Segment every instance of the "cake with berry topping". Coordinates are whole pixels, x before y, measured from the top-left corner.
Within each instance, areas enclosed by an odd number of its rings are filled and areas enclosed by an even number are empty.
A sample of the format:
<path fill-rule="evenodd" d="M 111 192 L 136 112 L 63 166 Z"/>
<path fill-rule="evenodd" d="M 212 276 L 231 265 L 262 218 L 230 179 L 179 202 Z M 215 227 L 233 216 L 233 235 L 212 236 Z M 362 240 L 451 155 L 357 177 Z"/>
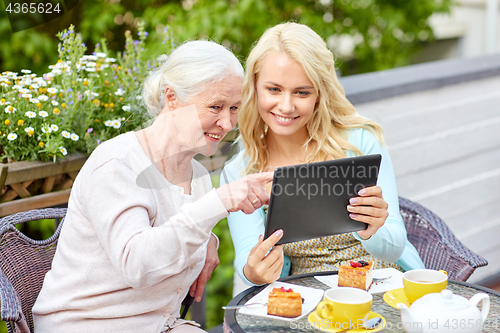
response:
<path fill-rule="evenodd" d="M 361 260 L 356 262 L 351 260 L 350 265 L 345 265 L 341 266 L 338 272 L 338 286 L 343 287 L 352 287 L 362 289 L 368 291 L 372 285 L 373 279 L 372 272 L 373 274 L 373 267 L 374 263 Z"/>
<path fill-rule="evenodd" d="M 274 288 L 269 294 L 267 308 L 267 314 L 270 315 L 292 318 L 300 316 L 302 313 L 302 304 L 303 300 L 300 294 L 293 291 L 292 288 L 287 289 L 283 287 L 279 288 Z"/>

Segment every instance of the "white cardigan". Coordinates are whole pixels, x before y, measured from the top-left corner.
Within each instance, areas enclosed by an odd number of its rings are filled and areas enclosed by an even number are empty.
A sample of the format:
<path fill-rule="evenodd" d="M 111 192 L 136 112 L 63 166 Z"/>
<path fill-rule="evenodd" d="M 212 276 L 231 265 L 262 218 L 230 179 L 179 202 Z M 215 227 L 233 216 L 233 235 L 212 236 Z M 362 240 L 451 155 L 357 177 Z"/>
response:
<path fill-rule="evenodd" d="M 61 233 L 51 270 L 46 275 L 42 289 L 33 309 L 35 331 L 39 333 L 50 332 L 160 332 L 164 325 L 176 326 L 181 303 L 204 266 L 208 241 L 214 225 L 228 214 L 211 183 L 207 170 L 194 160 L 190 195 L 185 195 L 182 188 L 169 183 L 146 156 L 134 133 L 129 132 L 101 144 L 91 155 L 76 178 L 68 204 L 68 211 Z"/>

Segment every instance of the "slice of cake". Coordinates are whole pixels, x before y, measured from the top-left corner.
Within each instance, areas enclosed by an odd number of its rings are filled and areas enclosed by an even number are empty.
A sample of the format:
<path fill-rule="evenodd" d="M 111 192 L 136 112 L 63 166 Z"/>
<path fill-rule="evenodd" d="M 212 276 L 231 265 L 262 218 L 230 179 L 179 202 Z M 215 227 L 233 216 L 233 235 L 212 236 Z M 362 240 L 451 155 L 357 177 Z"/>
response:
<path fill-rule="evenodd" d="M 302 298 L 300 294 L 295 292 L 290 288 L 288 289 L 283 287 L 279 288 L 274 288 L 269 294 L 267 308 L 267 314 L 270 315 L 292 318 L 300 316 L 302 313 Z"/>
<path fill-rule="evenodd" d="M 349 265 L 345 265 L 341 266 L 338 272 L 338 286 L 343 287 L 352 287 L 362 289 L 368 291 L 372 285 L 373 279 L 372 272 L 373 274 L 373 262 L 367 262 L 362 260 L 357 262 L 351 261 Z"/>

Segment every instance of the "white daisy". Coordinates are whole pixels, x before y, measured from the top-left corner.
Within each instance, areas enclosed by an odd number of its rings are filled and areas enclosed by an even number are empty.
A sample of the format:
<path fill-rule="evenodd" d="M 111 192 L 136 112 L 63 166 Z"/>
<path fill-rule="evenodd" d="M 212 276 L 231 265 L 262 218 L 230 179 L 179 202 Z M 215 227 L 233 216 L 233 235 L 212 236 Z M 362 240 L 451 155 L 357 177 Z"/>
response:
<path fill-rule="evenodd" d="M 94 55 L 98 57 L 105 58 L 107 56 L 106 53 L 99 52 Z"/>
<path fill-rule="evenodd" d="M 36 98 L 31 98 L 30 101 L 31 102 L 35 104 L 41 102 Z"/>
<path fill-rule="evenodd" d="M 48 112 L 46 111 L 39 111 L 39 112 L 38 114 L 42 117 L 44 118 L 48 116 Z"/>
<path fill-rule="evenodd" d="M 39 87 L 39 85 L 35 83 L 30 86 L 34 89 L 38 89 Z"/>
<path fill-rule="evenodd" d="M 112 121 L 112 126 L 117 129 L 119 129 L 121 125 L 121 121 L 117 119 Z"/>
<path fill-rule="evenodd" d="M 77 134 L 73 133 L 72 133 L 70 137 L 73 141 L 77 141 L 79 140 L 79 136 Z"/>
<path fill-rule="evenodd" d="M 1 99 L 0 101 L 0 105 L 8 105 L 11 103 L 7 101 L 3 102 Z"/>
<path fill-rule="evenodd" d="M 17 84 L 13 86 L 12 89 L 17 90 L 22 89 L 22 86 L 21 86 Z"/>
<path fill-rule="evenodd" d="M 105 126 L 112 127 L 113 125 L 113 121 L 109 120 L 105 121 Z"/>
<path fill-rule="evenodd" d="M 51 133 L 52 131 L 53 130 L 49 127 L 45 125 L 41 128 L 43 133 Z"/>
<path fill-rule="evenodd" d="M 86 68 L 84 69 L 88 72 L 94 72 L 97 70 L 94 68 Z"/>
<path fill-rule="evenodd" d="M 130 112 L 131 106 L 130 105 L 126 105 L 122 107 L 123 110 L 128 112 L 129 110 Z"/>
<path fill-rule="evenodd" d="M 56 106 L 60 104 L 56 101 L 54 100 L 53 100 L 51 102 L 53 106 Z"/>
<path fill-rule="evenodd" d="M 26 74 L 30 74 L 31 72 L 31 70 L 23 69 L 22 68 L 21 72 Z"/>
<path fill-rule="evenodd" d="M 56 124 L 52 124 L 50 127 L 52 131 L 56 132 L 56 130 L 57 132 L 59 128 Z"/>
<path fill-rule="evenodd" d="M 68 155 L 67 154 L 67 152 L 66 148 L 62 147 L 59 147 L 59 149 L 63 155 L 64 156 Z"/>
<path fill-rule="evenodd" d="M 66 138 L 70 138 L 71 134 L 67 131 L 63 131 L 62 130 L 61 135 Z"/>
<path fill-rule="evenodd" d="M 121 88 L 119 88 L 115 93 L 115 95 L 120 96 L 121 96 L 126 92 Z"/>
<path fill-rule="evenodd" d="M 58 89 L 56 88 L 48 88 L 47 91 L 48 92 L 52 94 L 56 94 L 58 91 Z"/>
<path fill-rule="evenodd" d="M 10 105 L 5 108 L 5 112 L 10 114 L 14 113 L 17 109 L 14 107 Z"/>
<path fill-rule="evenodd" d="M 11 134 L 8 134 L 7 139 L 11 141 L 15 140 L 17 138 L 17 134 L 13 133 L 9 133 Z"/>
<path fill-rule="evenodd" d="M 24 93 L 26 94 L 22 94 L 21 96 L 22 98 L 26 98 L 30 99 L 32 96 L 32 94 Z"/>
<path fill-rule="evenodd" d="M 30 92 L 30 90 L 25 88 L 20 89 L 19 90 L 18 89 L 19 93 L 24 94 L 26 94 Z"/>
<path fill-rule="evenodd" d="M 32 118 L 36 117 L 36 112 L 31 111 L 27 111 L 25 114 L 25 116 L 29 117 L 27 118 Z"/>
<path fill-rule="evenodd" d="M 24 129 L 26 130 L 25 131 L 29 134 L 31 132 L 35 133 L 34 132 L 34 128 L 32 127 L 28 127 Z"/>
<path fill-rule="evenodd" d="M 116 59 L 114 58 L 107 58 L 106 57 L 105 62 L 109 63 L 110 62 L 116 62 Z"/>
<path fill-rule="evenodd" d="M 47 101 L 49 99 L 48 96 L 44 95 L 41 95 L 37 98 L 41 101 Z"/>

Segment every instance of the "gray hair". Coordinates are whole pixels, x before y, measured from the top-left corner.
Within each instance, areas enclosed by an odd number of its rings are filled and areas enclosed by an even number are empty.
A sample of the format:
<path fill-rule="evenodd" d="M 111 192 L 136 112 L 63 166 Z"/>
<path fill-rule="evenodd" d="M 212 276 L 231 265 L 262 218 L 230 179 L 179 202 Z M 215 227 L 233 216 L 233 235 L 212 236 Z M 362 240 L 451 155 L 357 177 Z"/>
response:
<path fill-rule="evenodd" d="M 160 113 L 165 104 L 165 99 L 164 92 L 167 85 L 171 86 L 175 92 L 177 98 L 184 102 L 188 102 L 191 98 L 200 93 L 203 86 L 208 83 L 220 81 L 229 76 L 235 75 L 243 79 L 244 74 L 243 67 L 233 53 L 228 49 L 221 45 L 211 41 L 200 40 L 187 42 L 178 47 L 171 53 L 166 61 L 162 64 L 160 68 L 152 72 L 146 79 L 143 86 L 142 95 L 143 102 L 150 116 L 154 118 Z"/>

